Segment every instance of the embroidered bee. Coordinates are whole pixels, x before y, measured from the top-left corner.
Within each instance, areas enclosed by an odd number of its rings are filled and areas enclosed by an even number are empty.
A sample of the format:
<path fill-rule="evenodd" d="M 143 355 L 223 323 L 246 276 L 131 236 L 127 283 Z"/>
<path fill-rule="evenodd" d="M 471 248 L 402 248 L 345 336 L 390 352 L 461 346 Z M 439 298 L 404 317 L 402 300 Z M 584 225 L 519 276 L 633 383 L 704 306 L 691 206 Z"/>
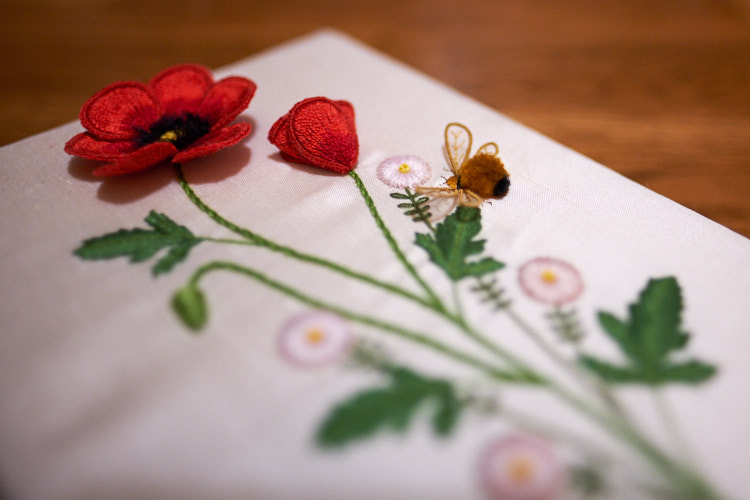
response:
<path fill-rule="evenodd" d="M 479 206 L 488 199 L 499 199 L 506 195 L 509 189 L 510 183 L 509 175 L 498 155 L 499 148 L 496 143 L 490 142 L 481 146 L 474 155 L 470 156 L 473 138 L 470 130 L 465 126 L 456 122 L 447 124 L 445 131 L 445 151 L 453 177 L 447 178 L 445 187 L 429 187 L 421 186 L 415 188 L 418 193 L 426 195 L 437 201 L 446 200 L 440 204 L 439 212 L 450 213 L 457 205 L 475 207 Z"/>

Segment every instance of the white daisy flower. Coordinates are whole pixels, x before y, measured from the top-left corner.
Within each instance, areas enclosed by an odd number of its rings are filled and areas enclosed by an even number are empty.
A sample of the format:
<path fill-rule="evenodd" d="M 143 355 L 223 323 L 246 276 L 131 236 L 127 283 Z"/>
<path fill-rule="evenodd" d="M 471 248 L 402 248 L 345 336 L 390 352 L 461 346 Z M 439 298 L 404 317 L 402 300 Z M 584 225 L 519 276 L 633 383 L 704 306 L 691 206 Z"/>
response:
<path fill-rule="evenodd" d="M 546 257 L 539 257 L 526 262 L 519 270 L 519 283 L 524 292 L 532 298 L 540 302 L 556 305 L 560 305 L 574 301 L 580 296 L 584 288 L 583 281 L 577 269 L 567 262 L 557 259 Z"/>
<path fill-rule="evenodd" d="M 432 170 L 429 164 L 423 160 L 415 156 L 407 155 L 400 155 L 390 157 L 381 162 L 377 168 L 377 177 L 384 183 L 391 187 L 400 189 L 411 188 L 421 185 L 428 181 L 432 175 Z"/>
<path fill-rule="evenodd" d="M 340 316 L 326 311 L 311 311 L 291 318 L 282 328 L 279 334 L 278 341 L 279 350 L 283 357 L 293 364 L 306 367 L 317 367 L 337 361 L 349 351 L 352 345 L 353 335 L 346 320 Z"/>
<path fill-rule="evenodd" d="M 501 500 L 548 500 L 559 498 L 565 485 L 565 469 L 549 445 L 539 439 L 519 434 L 513 434 L 491 442 L 481 454 L 479 465 L 480 479 L 483 487 L 490 498 Z"/>

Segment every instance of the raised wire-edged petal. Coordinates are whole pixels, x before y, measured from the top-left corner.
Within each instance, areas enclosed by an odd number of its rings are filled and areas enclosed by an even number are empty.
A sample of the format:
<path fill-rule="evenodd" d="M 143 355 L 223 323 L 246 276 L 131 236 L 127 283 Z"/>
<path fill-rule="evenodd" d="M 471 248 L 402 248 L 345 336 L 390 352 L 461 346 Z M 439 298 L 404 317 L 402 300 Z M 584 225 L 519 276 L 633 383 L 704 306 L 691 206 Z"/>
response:
<path fill-rule="evenodd" d="M 139 136 L 139 130 L 145 130 L 160 117 L 160 107 L 150 88 L 139 82 L 118 82 L 106 87 L 97 93 L 85 103 L 80 112 L 80 119 L 83 126 L 97 138 L 107 140 L 122 140 L 133 139 Z"/>
<path fill-rule="evenodd" d="M 137 141 L 110 141 L 100 140 L 96 138 L 88 132 L 84 132 L 75 136 L 67 142 L 64 149 L 66 153 L 88 159 L 100 161 L 111 161 L 116 160 L 138 148 L 139 144 Z"/>
<path fill-rule="evenodd" d="M 355 128 L 355 114 L 354 109 L 351 103 L 347 101 L 343 100 L 335 100 L 337 101 L 332 101 L 345 118 L 351 129 L 354 130 Z"/>
<path fill-rule="evenodd" d="M 155 96 L 162 105 L 162 114 L 169 115 L 185 112 L 197 112 L 203 99 L 213 85 L 213 79 L 211 73 L 205 68 L 198 65 L 187 64 L 171 67 L 161 72 L 152 79 L 149 84 L 153 90 Z"/>
<path fill-rule="evenodd" d="M 290 112 L 290 137 L 298 156 L 302 157 L 309 164 L 341 173 L 347 173 L 355 167 L 358 156 L 359 148 L 354 119 L 354 111 L 350 104 L 344 101 L 332 101 L 323 97 L 316 97 L 303 100 L 294 106 Z"/>
<path fill-rule="evenodd" d="M 249 134 L 251 130 L 251 124 L 242 122 L 216 131 L 204 137 L 183 151 L 178 152 L 174 157 L 173 161 L 178 163 L 188 161 L 200 157 L 208 155 L 237 143 Z"/>
<path fill-rule="evenodd" d="M 136 150 L 116 161 L 103 166 L 93 171 L 93 175 L 104 177 L 120 175 L 132 173 L 147 169 L 153 166 L 168 160 L 174 156 L 177 151 L 176 147 L 172 144 L 168 142 L 156 142 Z"/>
<path fill-rule="evenodd" d="M 297 163 L 306 163 L 306 161 L 298 156 L 291 138 L 291 132 L 289 129 L 289 113 L 276 121 L 271 128 L 268 134 L 268 140 L 279 148 L 282 156 L 285 160 Z"/>
<path fill-rule="evenodd" d="M 212 132 L 230 123 L 247 107 L 255 92 L 257 86 L 251 81 L 242 77 L 228 77 L 217 82 L 205 96 L 198 109 L 197 114 L 208 120 L 211 125 Z"/>

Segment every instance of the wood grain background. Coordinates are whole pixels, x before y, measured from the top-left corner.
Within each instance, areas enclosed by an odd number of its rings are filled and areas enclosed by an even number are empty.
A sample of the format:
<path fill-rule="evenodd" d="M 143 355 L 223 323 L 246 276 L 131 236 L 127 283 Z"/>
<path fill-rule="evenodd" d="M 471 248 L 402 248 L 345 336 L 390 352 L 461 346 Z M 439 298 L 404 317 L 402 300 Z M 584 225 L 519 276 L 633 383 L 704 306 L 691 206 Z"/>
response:
<path fill-rule="evenodd" d="M 100 88 L 116 80 L 146 80 L 165 66 L 190 61 L 216 68 L 322 26 L 335 27 L 481 101 L 682 204 L 746 236 L 750 234 L 750 4 L 745 0 L 555 0 L 503 1 L 315 0 L 217 1 L 185 0 L 159 3 L 154 0 L 3 0 L 0 4 L 0 110 L 0 144 L 6 144 L 75 119 L 82 103 Z"/>

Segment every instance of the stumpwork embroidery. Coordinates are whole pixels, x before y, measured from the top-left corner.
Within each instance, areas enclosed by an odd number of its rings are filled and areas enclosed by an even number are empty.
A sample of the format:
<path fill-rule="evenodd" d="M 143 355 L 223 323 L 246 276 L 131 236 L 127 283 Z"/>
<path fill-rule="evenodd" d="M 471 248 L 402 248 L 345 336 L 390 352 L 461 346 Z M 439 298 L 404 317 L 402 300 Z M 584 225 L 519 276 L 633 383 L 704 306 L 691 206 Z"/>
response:
<path fill-rule="evenodd" d="M 94 175 L 104 177 L 134 173 L 170 161 L 183 163 L 215 152 L 238 143 L 251 132 L 250 123 L 241 122 L 229 125 L 249 104 L 257 86 L 246 78 L 234 76 L 215 82 L 208 69 L 197 65 L 178 65 L 160 72 L 147 84 L 136 82 L 117 82 L 99 91 L 82 106 L 80 120 L 86 131 L 75 136 L 64 146 L 68 154 L 107 163 L 93 170 Z"/>
<path fill-rule="evenodd" d="M 439 439 L 459 433 L 466 415 L 472 413 L 501 421 L 508 431 L 487 436 L 485 444 L 476 450 L 475 478 L 485 493 L 491 498 L 554 498 L 572 489 L 589 498 L 617 487 L 613 478 L 622 472 L 622 455 L 651 467 L 648 476 L 629 478 L 638 498 L 665 493 L 679 498 L 712 499 L 721 497 L 707 479 L 681 452 L 681 436 L 669 444 L 646 433 L 618 395 L 621 385 L 638 385 L 653 392 L 664 415 L 664 427 L 673 425 L 661 395 L 671 385 L 693 386 L 711 379 L 717 370 L 712 364 L 686 355 L 690 338 L 682 323 L 683 297 L 676 277 L 649 278 L 628 306 L 617 312 L 597 311 L 598 331 L 586 333 L 578 317 L 583 313 L 574 305 L 584 291 L 584 277 L 572 264 L 553 257 L 538 257 L 510 265 L 487 253 L 482 233 L 482 201 L 506 195 L 509 185 L 508 174 L 499 158 L 496 143 L 486 143 L 471 157 L 472 134 L 462 124 L 449 124 L 444 133 L 451 175 L 446 188 L 425 188 L 431 169 L 425 161 L 409 155 L 389 157 L 380 164 L 377 174 L 404 215 L 420 225 L 413 242 L 452 286 L 448 298 L 409 259 L 378 210 L 356 168 L 358 149 L 353 107 L 344 101 L 315 98 L 300 102 L 272 127 L 269 137 L 286 159 L 348 175 L 373 221 L 371 237 L 384 239 L 404 274 L 394 283 L 333 260 L 285 245 L 225 218 L 196 194 L 177 164 L 177 180 L 191 203 L 232 235 L 222 239 L 201 236 L 154 210 L 145 219 L 148 228 L 123 229 L 85 240 L 74 254 L 87 260 L 127 257 L 135 263 L 151 260 L 154 277 L 175 270 L 196 244 L 245 245 L 272 251 L 292 265 L 313 265 L 369 287 L 373 294 L 391 295 L 422 313 L 432 315 L 473 344 L 472 351 L 445 341 L 430 333 L 379 316 L 377 311 L 357 312 L 347 302 L 330 303 L 247 263 L 216 260 L 199 265 L 170 299 L 174 312 L 188 329 L 198 332 L 222 321 L 210 315 L 210 288 L 204 288 L 202 278 L 214 272 L 228 272 L 305 306 L 305 311 L 285 322 L 278 333 L 278 354 L 296 369 L 317 369 L 344 360 L 380 375 L 380 383 L 341 397 L 321 419 L 314 440 L 323 449 L 354 445 L 386 432 L 404 432 L 424 422 Z M 500 399 L 508 389 L 545 395 L 583 424 L 610 438 L 605 447 L 586 439 L 545 415 Z M 377 340 L 380 335 L 392 336 L 469 370 L 476 375 L 468 380 L 419 371 L 407 358 L 383 348 Z M 483 304 L 503 321 L 478 324 L 466 313 L 468 300 Z M 604 333 L 614 349 L 607 357 L 587 350 L 586 338 Z M 518 312 L 515 304 L 528 300 L 538 303 L 545 327 Z M 522 355 L 513 348 L 518 338 L 525 337 L 538 352 L 533 356 Z M 522 295 L 513 298 L 501 284 L 517 278 Z M 449 198 L 451 209 L 435 218 L 432 204 Z"/>

